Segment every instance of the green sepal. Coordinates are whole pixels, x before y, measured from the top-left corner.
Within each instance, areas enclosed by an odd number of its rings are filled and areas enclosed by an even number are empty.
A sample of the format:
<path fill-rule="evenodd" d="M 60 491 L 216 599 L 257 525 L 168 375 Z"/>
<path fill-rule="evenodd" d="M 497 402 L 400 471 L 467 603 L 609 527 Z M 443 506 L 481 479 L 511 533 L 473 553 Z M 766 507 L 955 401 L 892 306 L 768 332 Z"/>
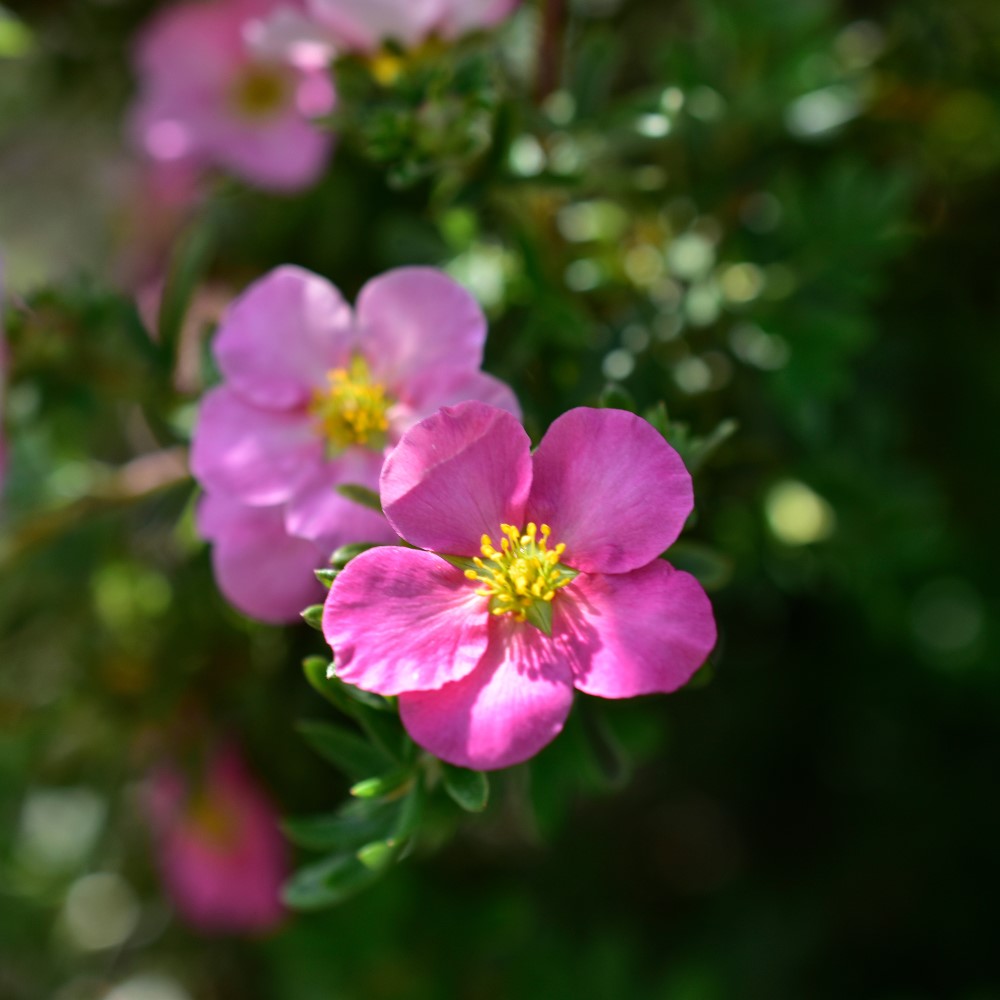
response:
<path fill-rule="evenodd" d="M 381 514 L 383 511 L 379 496 L 375 491 L 358 484 L 341 484 L 336 487 L 336 491 L 345 498 L 375 511 Z"/>
<path fill-rule="evenodd" d="M 335 812 L 321 815 L 286 819 L 282 821 L 282 827 L 291 841 L 301 847 L 314 850 L 353 851 L 375 840 L 387 838 L 396 834 L 403 806 L 400 801 L 354 800 L 346 803 Z"/>
<path fill-rule="evenodd" d="M 525 621 L 537 628 L 547 636 L 551 637 L 553 612 L 551 601 L 535 600 L 525 611 Z"/>
<path fill-rule="evenodd" d="M 441 762 L 443 785 L 450 798 L 466 812 L 482 812 L 486 807 L 489 796 L 489 783 L 487 775 L 482 772 L 459 767 Z"/>
<path fill-rule="evenodd" d="M 343 771 L 352 780 L 357 781 L 388 770 L 394 762 L 388 753 L 343 727 L 325 721 L 304 720 L 297 723 L 297 730 L 316 752 Z"/>
<path fill-rule="evenodd" d="M 308 607 L 301 612 L 301 616 L 304 621 L 313 628 L 322 632 L 322 622 L 324 606 L 321 604 L 315 604 Z"/>
<path fill-rule="evenodd" d="M 313 570 L 317 580 L 328 589 L 332 587 L 339 573 L 339 569 L 333 568 L 322 568 L 322 569 Z"/>
<path fill-rule="evenodd" d="M 284 886 L 282 894 L 284 902 L 291 908 L 299 910 L 315 910 L 341 903 L 375 882 L 381 873 L 364 865 L 354 853 L 333 855 L 321 861 L 298 870 Z"/>

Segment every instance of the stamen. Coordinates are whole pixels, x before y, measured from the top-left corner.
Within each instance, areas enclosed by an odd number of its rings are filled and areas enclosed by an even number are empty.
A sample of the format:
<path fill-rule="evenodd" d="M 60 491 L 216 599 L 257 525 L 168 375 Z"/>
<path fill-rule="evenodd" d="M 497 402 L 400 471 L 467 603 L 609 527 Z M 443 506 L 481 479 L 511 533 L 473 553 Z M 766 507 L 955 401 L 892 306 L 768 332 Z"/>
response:
<path fill-rule="evenodd" d="M 319 431 L 334 450 L 341 450 L 353 446 L 380 447 L 388 427 L 387 412 L 392 403 L 383 385 L 372 381 L 370 371 L 364 358 L 355 355 L 348 368 L 331 369 L 327 375 L 328 389 L 314 392 L 310 411 L 317 421 Z"/>
<path fill-rule="evenodd" d="M 551 611 L 542 614 L 538 606 L 551 603 L 557 592 L 571 582 L 578 573 L 559 562 L 566 546 L 561 542 L 552 549 L 547 548 L 552 529 L 548 525 L 529 522 L 522 531 L 514 525 L 500 524 L 499 551 L 495 548 L 491 536 L 484 534 L 481 538 L 481 552 L 489 564 L 479 557 L 473 557 L 472 562 L 475 567 L 465 570 L 465 577 L 485 584 L 475 592 L 490 599 L 490 612 L 495 615 L 511 614 L 518 622 L 531 618 L 533 625 L 541 621 L 551 624 Z"/>

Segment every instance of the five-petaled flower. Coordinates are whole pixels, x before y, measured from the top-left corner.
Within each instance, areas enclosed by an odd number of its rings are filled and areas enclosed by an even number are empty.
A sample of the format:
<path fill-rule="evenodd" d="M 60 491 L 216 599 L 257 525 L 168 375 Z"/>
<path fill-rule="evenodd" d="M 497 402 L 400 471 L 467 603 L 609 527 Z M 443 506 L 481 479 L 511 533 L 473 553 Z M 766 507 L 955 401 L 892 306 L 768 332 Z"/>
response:
<path fill-rule="evenodd" d="M 295 620 L 303 607 L 321 595 L 311 570 L 323 564 L 335 548 L 349 543 L 394 541 L 397 535 L 383 516 L 337 493 L 337 484 L 355 484 L 376 490 L 384 458 L 407 428 L 444 405 L 479 399 L 519 414 L 516 398 L 506 385 L 480 370 L 486 333 L 486 318 L 471 295 L 445 274 L 432 268 L 412 267 L 393 270 L 365 284 L 353 311 L 333 285 L 308 271 L 286 265 L 258 280 L 228 308 L 213 347 L 224 382 L 204 398 L 192 443 L 192 470 L 207 492 L 199 511 L 199 530 L 214 543 L 213 562 L 220 587 L 232 603 L 250 615 L 272 622 Z"/>
<path fill-rule="evenodd" d="M 447 762 L 479 769 L 503 768 L 531 757 L 560 731 L 570 709 L 573 689 L 610 699 L 674 690 L 688 681 L 714 647 L 716 630 L 709 602 L 697 580 L 658 557 L 677 537 L 693 507 L 692 481 L 679 456 L 647 421 L 624 411 L 577 408 L 556 419 L 533 455 L 527 435 L 512 415 L 478 402 L 445 408 L 408 431 L 387 461 L 380 480 L 385 515 L 401 537 L 417 548 L 385 547 L 361 553 L 337 578 L 324 607 L 323 631 L 334 652 L 337 675 L 346 682 L 387 696 L 397 695 L 402 722 L 415 742 Z"/>
<path fill-rule="evenodd" d="M 220 167 L 266 189 L 289 190 L 307 186 L 321 174 L 331 147 L 331 136 L 319 130 L 310 119 L 330 113 L 334 103 L 334 91 L 325 67 L 294 65 L 254 49 L 246 39 L 253 26 L 274 12 L 276 0 L 201 0 L 172 5 L 157 13 L 139 35 L 133 54 L 140 90 L 131 114 L 131 130 L 138 148 L 156 162 Z"/>

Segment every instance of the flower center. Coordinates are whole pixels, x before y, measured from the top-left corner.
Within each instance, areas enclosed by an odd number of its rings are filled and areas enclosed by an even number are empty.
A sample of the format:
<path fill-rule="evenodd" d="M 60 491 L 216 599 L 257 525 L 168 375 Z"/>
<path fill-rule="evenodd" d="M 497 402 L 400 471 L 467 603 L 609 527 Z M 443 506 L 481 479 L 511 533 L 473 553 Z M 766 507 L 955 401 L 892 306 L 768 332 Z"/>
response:
<path fill-rule="evenodd" d="M 529 523 L 523 533 L 510 524 L 501 524 L 500 549 L 494 548 L 491 537 L 484 534 L 481 540 L 482 558 L 477 557 L 472 560 L 474 567 L 465 571 L 466 577 L 484 584 L 476 593 L 489 599 L 489 609 L 495 615 L 511 614 L 519 621 L 527 621 L 551 635 L 552 602 L 556 592 L 570 583 L 577 576 L 577 572 L 562 564 L 560 558 L 565 550 L 564 542 L 548 548 L 551 531 L 549 525 Z"/>
<path fill-rule="evenodd" d="M 269 117 L 276 112 L 285 104 L 288 93 L 288 79 L 278 68 L 257 65 L 249 67 L 242 72 L 236 80 L 231 92 L 231 103 L 236 112 L 245 118 L 260 119 Z"/>
<path fill-rule="evenodd" d="M 341 450 L 352 446 L 381 447 L 388 427 L 387 412 L 392 403 L 383 385 L 372 380 L 367 362 L 361 356 L 354 356 L 347 368 L 332 369 L 327 374 L 328 388 L 315 390 L 309 410 L 316 419 L 320 432 L 334 449 Z"/>

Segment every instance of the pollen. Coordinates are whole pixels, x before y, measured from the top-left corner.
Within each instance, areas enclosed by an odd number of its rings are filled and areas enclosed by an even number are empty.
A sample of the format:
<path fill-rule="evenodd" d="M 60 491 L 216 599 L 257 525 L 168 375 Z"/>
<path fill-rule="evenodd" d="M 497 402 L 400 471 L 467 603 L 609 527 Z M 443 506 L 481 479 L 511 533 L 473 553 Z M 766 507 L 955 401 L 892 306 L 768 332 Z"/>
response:
<path fill-rule="evenodd" d="M 466 577 L 483 585 L 475 593 L 489 599 L 490 612 L 495 615 L 511 615 L 518 621 L 529 620 L 540 627 L 545 623 L 551 623 L 551 604 L 557 592 L 571 582 L 578 573 L 560 562 L 566 547 L 562 542 L 549 548 L 551 529 L 545 524 L 528 523 L 523 532 L 510 524 L 501 524 L 500 546 L 496 549 L 489 535 L 483 535 L 481 541 L 481 556 L 471 560 L 475 567 L 465 570 Z"/>
<path fill-rule="evenodd" d="M 310 409 L 319 430 L 332 449 L 339 451 L 354 446 L 377 448 L 382 447 L 388 426 L 388 411 L 393 402 L 382 384 L 372 380 L 367 362 L 357 354 L 346 368 L 331 369 L 327 374 L 327 388 L 315 390 Z"/>

